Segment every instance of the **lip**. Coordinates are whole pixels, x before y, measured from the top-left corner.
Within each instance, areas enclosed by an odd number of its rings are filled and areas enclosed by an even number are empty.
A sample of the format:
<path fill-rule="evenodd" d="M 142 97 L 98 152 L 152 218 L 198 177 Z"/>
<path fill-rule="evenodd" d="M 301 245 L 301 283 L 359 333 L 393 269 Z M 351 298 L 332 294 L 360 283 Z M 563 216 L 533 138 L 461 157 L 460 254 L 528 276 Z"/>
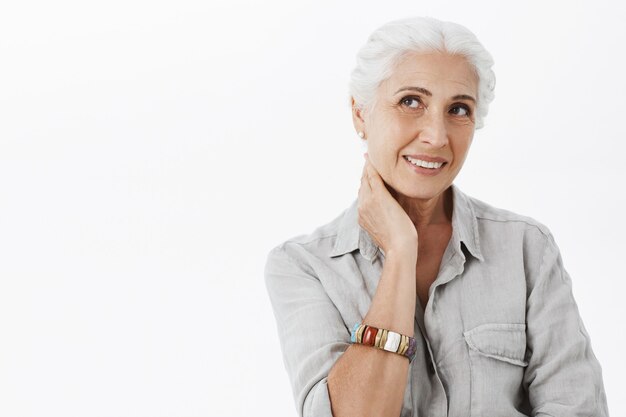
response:
<path fill-rule="evenodd" d="M 434 176 L 439 174 L 447 165 L 447 163 L 445 163 L 438 168 L 425 168 L 415 165 L 410 162 L 405 158 L 402 158 L 408 165 L 410 169 L 419 174 L 427 176 Z M 445 162 L 443 161 L 428 161 L 431 162 Z M 423 159 L 421 158 L 415 158 L 418 159 Z"/>
<path fill-rule="evenodd" d="M 403 155 L 409 157 L 413 159 L 419 159 L 428 162 L 441 162 L 445 163 L 449 162 L 445 159 L 440 157 L 432 157 L 427 155 L 421 154 L 417 155 Z"/>

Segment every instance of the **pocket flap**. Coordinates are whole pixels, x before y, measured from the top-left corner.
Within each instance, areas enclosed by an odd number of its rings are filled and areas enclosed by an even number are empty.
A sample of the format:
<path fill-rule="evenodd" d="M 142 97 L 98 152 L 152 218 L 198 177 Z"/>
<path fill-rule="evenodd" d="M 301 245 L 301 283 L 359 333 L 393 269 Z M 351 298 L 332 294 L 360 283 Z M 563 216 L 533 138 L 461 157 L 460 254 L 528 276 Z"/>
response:
<path fill-rule="evenodd" d="M 476 327 L 463 333 L 466 342 L 470 348 L 484 356 L 496 359 L 520 366 L 527 366 L 529 362 L 525 361 L 526 345 L 526 325 L 515 323 L 488 323 Z"/>

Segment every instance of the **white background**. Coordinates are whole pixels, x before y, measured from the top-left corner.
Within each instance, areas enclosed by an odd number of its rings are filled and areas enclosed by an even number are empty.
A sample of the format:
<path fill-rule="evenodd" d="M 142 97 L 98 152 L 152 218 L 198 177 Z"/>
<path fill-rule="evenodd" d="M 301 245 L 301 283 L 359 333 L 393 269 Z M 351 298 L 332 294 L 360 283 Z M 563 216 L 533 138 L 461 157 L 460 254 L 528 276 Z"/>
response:
<path fill-rule="evenodd" d="M 458 22 L 473 30 L 495 58 L 496 98 L 456 182 L 465 193 L 497 206 L 536 218 L 551 229 L 559 245 L 593 349 L 602 366 L 611 415 L 626 415 L 623 379 L 625 373 L 626 311 L 623 258 L 626 250 L 624 142 L 626 138 L 625 5 L 616 1 L 511 2 L 331 1 L 125 1 L 90 2 L 3 1 L 0 7 L 0 416 L 296 416 L 263 277 L 264 257 L 274 245 L 332 220 L 356 197 L 364 158 L 351 121 L 347 88 L 357 51 L 374 29 L 391 19 L 421 14 Z"/>

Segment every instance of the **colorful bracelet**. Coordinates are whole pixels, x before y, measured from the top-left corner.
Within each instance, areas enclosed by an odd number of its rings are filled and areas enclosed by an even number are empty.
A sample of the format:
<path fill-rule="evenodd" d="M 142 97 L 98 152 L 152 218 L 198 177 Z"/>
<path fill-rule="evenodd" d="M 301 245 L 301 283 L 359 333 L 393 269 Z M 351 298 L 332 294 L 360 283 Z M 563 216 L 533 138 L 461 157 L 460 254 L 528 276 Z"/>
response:
<path fill-rule="evenodd" d="M 354 325 L 351 334 L 351 342 L 375 347 L 384 350 L 402 355 L 408 358 L 410 363 L 413 359 L 416 351 L 416 342 L 414 338 L 385 329 L 380 329 L 359 323 Z"/>

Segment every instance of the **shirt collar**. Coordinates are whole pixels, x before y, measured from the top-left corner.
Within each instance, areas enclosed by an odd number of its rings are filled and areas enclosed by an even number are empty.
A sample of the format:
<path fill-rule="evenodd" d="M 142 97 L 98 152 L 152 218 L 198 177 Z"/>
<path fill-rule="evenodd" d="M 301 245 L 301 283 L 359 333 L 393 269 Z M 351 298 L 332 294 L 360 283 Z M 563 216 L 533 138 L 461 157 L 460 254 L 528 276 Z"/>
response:
<path fill-rule="evenodd" d="M 456 185 L 452 184 L 453 207 L 452 222 L 453 232 L 452 237 L 455 249 L 462 253 L 460 243 L 462 242 L 472 255 L 481 261 L 485 261 L 480 248 L 480 239 L 477 220 L 473 206 L 468 196 L 463 193 Z M 344 213 L 339 225 L 335 244 L 329 256 L 333 257 L 342 255 L 358 249 L 363 257 L 371 262 L 379 250 L 384 253 L 371 238 L 368 232 L 358 224 L 358 197 L 353 202 Z"/>

